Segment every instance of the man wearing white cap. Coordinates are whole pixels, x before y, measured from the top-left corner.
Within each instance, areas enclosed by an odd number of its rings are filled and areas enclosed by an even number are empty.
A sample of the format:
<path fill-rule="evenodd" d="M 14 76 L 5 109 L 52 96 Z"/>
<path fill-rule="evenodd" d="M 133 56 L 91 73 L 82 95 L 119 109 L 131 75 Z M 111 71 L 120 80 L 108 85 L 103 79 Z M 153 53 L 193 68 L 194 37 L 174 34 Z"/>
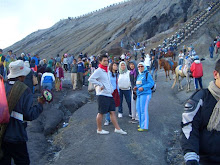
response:
<path fill-rule="evenodd" d="M 29 156 L 26 143 L 28 139 L 26 129 L 27 125 L 27 121 L 31 121 L 35 119 L 40 115 L 43 110 L 43 104 L 46 102 L 42 99 L 38 97 L 38 104 L 33 106 L 32 107 L 33 101 L 33 96 L 31 90 L 23 83 L 25 76 L 29 73 L 31 69 L 25 66 L 23 60 L 19 60 L 10 63 L 9 67 L 10 73 L 8 76 L 8 82 L 6 85 L 6 94 L 8 98 L 9 111 L 11 115 L 9 123 L 6 125 L 1 127 L 0 135 L 1 141 L 2 139 L 1 147 L 3 154 L 0 151 L 0 164 L 6 165 L 11 164 L 11 159 L 13 159 L 15 164 L 29 165 L 30 163 Z"/>

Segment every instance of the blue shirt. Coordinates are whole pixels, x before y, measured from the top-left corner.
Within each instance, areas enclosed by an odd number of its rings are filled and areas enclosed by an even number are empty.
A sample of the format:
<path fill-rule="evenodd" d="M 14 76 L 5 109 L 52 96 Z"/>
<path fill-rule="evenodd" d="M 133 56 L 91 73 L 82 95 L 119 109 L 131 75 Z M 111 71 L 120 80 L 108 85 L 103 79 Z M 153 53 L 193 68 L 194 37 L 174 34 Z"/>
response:
<path fill-rule="evenodd" d="M 144 72 L 138 75 L 136 83 L 136 87 L 138 88 L 143 87 L 144 90 L 143 91 L 139 91 L 137 88 L 137 93 L 138 97 L 140 95 L 148 94 L 151 94 L 152 92 L 151 88 L 154 86 L 154 82 L 152 77 L 150 73 L 148 73 L 148 76 L 146 80 L 146 73 L 149 71 L 144 71 Z"/>
<path fill-rule="evenodd" d="M 117 87 L 119 93 L 119 88 L 118 84 L 116 85 L 116 75 L 114 72 L 114 77 L 112 76 L 112 72 L 109 71 L 108 73 L 110 80 L 110 81 L 112 85 L 114 91 L 115 90 L 117 85 Z M 119 76 L 119 75 L 117 72 L 117 80 Z"/>
<path fill-rule="evenodd" d="M 77 72 L 82 72 L 83 74 L 85 70 L 83 62 L 79 62 L 81 63 L 78 63 L 78 67 Z"/>

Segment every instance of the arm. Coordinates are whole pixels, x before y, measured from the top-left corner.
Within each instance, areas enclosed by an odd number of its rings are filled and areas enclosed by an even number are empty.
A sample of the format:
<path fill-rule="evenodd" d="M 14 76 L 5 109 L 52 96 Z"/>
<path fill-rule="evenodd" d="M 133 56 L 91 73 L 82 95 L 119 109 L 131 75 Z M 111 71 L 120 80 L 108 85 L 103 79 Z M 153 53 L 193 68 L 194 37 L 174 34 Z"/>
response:
<path fill-rule="evenodd" d="M 203 95 L 202 91 L 200 91 L 198 92 L 186 102 L 183 114 L 182 115 L 182 132 L 181 143 L 182 149 L 184 153 L 184 158 L 186 163 L 188 164 L 192 164 L 192 162 L 196 163 L 196 161 L 198 165 L 199 159 L 199 135 L 200 135 L 199 131 L 201 123 L 202 118 L 201 115 L 201 108 L 203 104 L 203 100 L 198 98 L 200 97 L 201 99 L 201 95 Z"/>
<path fill-rule="evenodd" d="M 90 77 L 88 80 L 88 81 L 96 86 L 102 86 L 100 87 L 104 86 L 98 81 L 97 80 L 100 76 L 101 72 L 100 74 L 100 70 L 95 70 L 95 71 Z"/>
<path fill-rule="evenodd" d="M 38 102 L 38 104 L 33 106 L 33 96 L 30 90 L 29 89 L 25 91 L 24 96 L 23 106 L 22 108 L 23 110 L 24 120 L 31 121 L 35 119 L 42 113 L 43 109 L 43 104 L 42 104 Z"/>
<path fill-rule="evenodd" d="M 41 86 L 42 86 L 44 78 L 45 75 L 43 73 L 41 80 Z"/>
<path fill-rule="evenodd" d="M 148 73 L 147 81 L 144 85 L 143 83 L 143 86 L 142 86 L 144 90 L 148 90 L 152 88 L 154 86 L 154 82 L 152 77 L 150 73 Z"/>

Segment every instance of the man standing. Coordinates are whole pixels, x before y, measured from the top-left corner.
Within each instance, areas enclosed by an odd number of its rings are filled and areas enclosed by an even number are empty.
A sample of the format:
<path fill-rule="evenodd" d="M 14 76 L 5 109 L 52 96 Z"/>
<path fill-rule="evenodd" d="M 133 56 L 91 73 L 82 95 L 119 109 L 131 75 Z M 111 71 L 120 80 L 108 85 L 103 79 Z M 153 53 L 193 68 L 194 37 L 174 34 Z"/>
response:
<path fill-rule="evenodd" d="M 182 132 L 181 143 L 184 154 L 184 158 L 187 165 L 199 165 L 200 162 L 203 165 L 219 165 L 220 163 L 220 120 L 220 112 L 219 114 L 220 106 L 220 60 L 218 60 L 216 64 L 215 69 L 213 73 L 215 81 L 211 81 L 207 89 L 200 90 L 193 94 L 187 102 L 186 102 L 183 114 L 182 115 Z"/>
<path fill-rule="evenodd" d="M 15 164 L 30 165 L 29 155 L 27 149 L 27 145 L 26 143 L 28 139 L 26 129 L 27 125 L 27 121 L 31 121 L 35 119 L 42 113 L 43 109 L 44 100 L 38 97 L 38 104 L 32 107 L 33 101 L 33 96 L 31 90 L 23 83 L 25 78 L 31 70 L 31 69 L 25 66 L 23 60 L 18 60 L 10 63 L 9 67 L 10 73 L 8 76 L 8 80 L 9 80 L 6 84 L 6 92 L 8 99 L 9 110 L 11 113 L 10 121 L 6 126 L 1 124 L 1 135 L 4 137 L 1 137 L 2 143 L 1 148 L 3 152 L 3 157 L 1 157 L 0 164 L 3 165 L 11 165 L 11 159 L 13 159 Z"/>
<path fill-rule="evenodd" d="M 157 79 L 157 74 L 158 66 L 158 62 L 156 58 L 155 60 L 155 56 L 152 56 L 150 70 L 151 70 L 151 74 L 152 78 L 153 78 L 155 74 L 155 79 L 154 79 L 156 83 Z"/>
<path fill-rule="evenodd" d="M 210 56 L 210 58 L 213 58 L 214 47 L 212 43 L 209 48 Z"/>
<path fill-rule="evenodd" d="M 77 70 L 77 87 L 80 91 L 82 89 L 83 83 L 83 74 L 85 71 L 84 63 L 83 62 L 81 58 L 82 57 L 78 57 L 78 61 L 77 65 L 78 63 Z"/>
<path fill-rule="evenodd" d="M 97 133 L 100 134 L 109 134 L 109 131 L 106 131 L 102 129 L 102 125 L 103 115 L 108 113 L 109 111 L 110 113 L 110 117 L 112 122 L 115 127 L 115 132 L 121 134 L 127 134 L 127 132 L 126 132 L 121 129 L 120 128 L 117 121 L 115 113 L 115 103 L 112 95 L 113 91 L 113 88 L 110 81 L 108 74 L 108 59 L 107 55 L 101 55 L 99 58 L 99 68 L 95 70 L 95 72 L 90 76 L 89 81 L 91 83 L 95 85 L 96 89 L 96 94 L 98 97 L 98 112 L 96 120 L 97 122 Z"/>
<path fill-rule="evenodd" d="M 93 61 L 91 63 L 93 68 L 97 69 L 98 67 L 98 61 L 97 61 L 95 56 L 93 56 Z"/>
<path fill-rule="evenodd" d="M 201 61 L 200 61 L 198 56 L 196 56 L 198 55 L 194 56 L 194 60 L 195 59 L 191 66 L 190 70 L 192 73 L 192 75 L 194 79 L 195 89 L 198 90 L 198 81 L 201 89 L 203 88 L 202 81 L 203 71 L 203 67 Z"/>

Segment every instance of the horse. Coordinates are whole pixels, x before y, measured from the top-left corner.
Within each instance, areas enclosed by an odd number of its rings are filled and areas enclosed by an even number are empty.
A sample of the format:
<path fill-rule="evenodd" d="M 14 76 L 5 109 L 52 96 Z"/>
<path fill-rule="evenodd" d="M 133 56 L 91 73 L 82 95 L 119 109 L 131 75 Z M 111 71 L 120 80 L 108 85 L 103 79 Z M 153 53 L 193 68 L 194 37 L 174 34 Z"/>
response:
<path fill-rule="evenodd" d="M 172 86 L 172 90 L 173 89 L 177 81 L 178 81 L 178 90 L 182 90 L 183 88 L 181 84 L 181 81 L 184 80 L 182 79 L 186 77 L 187 85 L 187 92 L 191 91 L 190 90 L 191 75 L 190 70 L 191 65 L 193 61 L 189 58 L 190 59 L 185 59 L 185 64 L 183 65 L 178 65 L 175 70 L 175 78 L 174 82 Z M 180 75 L 181 79 L 180 81 L 179 77 Z"/>
<path fill-rule="evenodd" d="M 162 57 L 166 58 L 171 57 L 173 61 L 174 59 L 175 61 L 175 53 L 170 51 L 166 52 L 168 53 L 160 52 L 160 57 Z"/>
<path fill-rule="evenodd" d="M 164 58 L 171 57 L 173 61 L 174 59 L 175 61 L 175 53 L 170 51 L 168 51 L 165 55 L 164 53 Z"/>
<path fill-rule="evenodd" d="M 166 76 L 166 81 L 168 81 L 168 76 L 171 81 L 171 79 L 169 73 L 171 69 L 172 73 L 173 75 L 175 70 L 175 69 L 177 66 L 177 62 L 176 62 L 172 60 L 171 60 L 173 64 L 173 65 L 172 67 L 169 61 L 162 58 L 159 58 L 159 62 L 160 68 L 161 70 L 163 66 Z"/>

